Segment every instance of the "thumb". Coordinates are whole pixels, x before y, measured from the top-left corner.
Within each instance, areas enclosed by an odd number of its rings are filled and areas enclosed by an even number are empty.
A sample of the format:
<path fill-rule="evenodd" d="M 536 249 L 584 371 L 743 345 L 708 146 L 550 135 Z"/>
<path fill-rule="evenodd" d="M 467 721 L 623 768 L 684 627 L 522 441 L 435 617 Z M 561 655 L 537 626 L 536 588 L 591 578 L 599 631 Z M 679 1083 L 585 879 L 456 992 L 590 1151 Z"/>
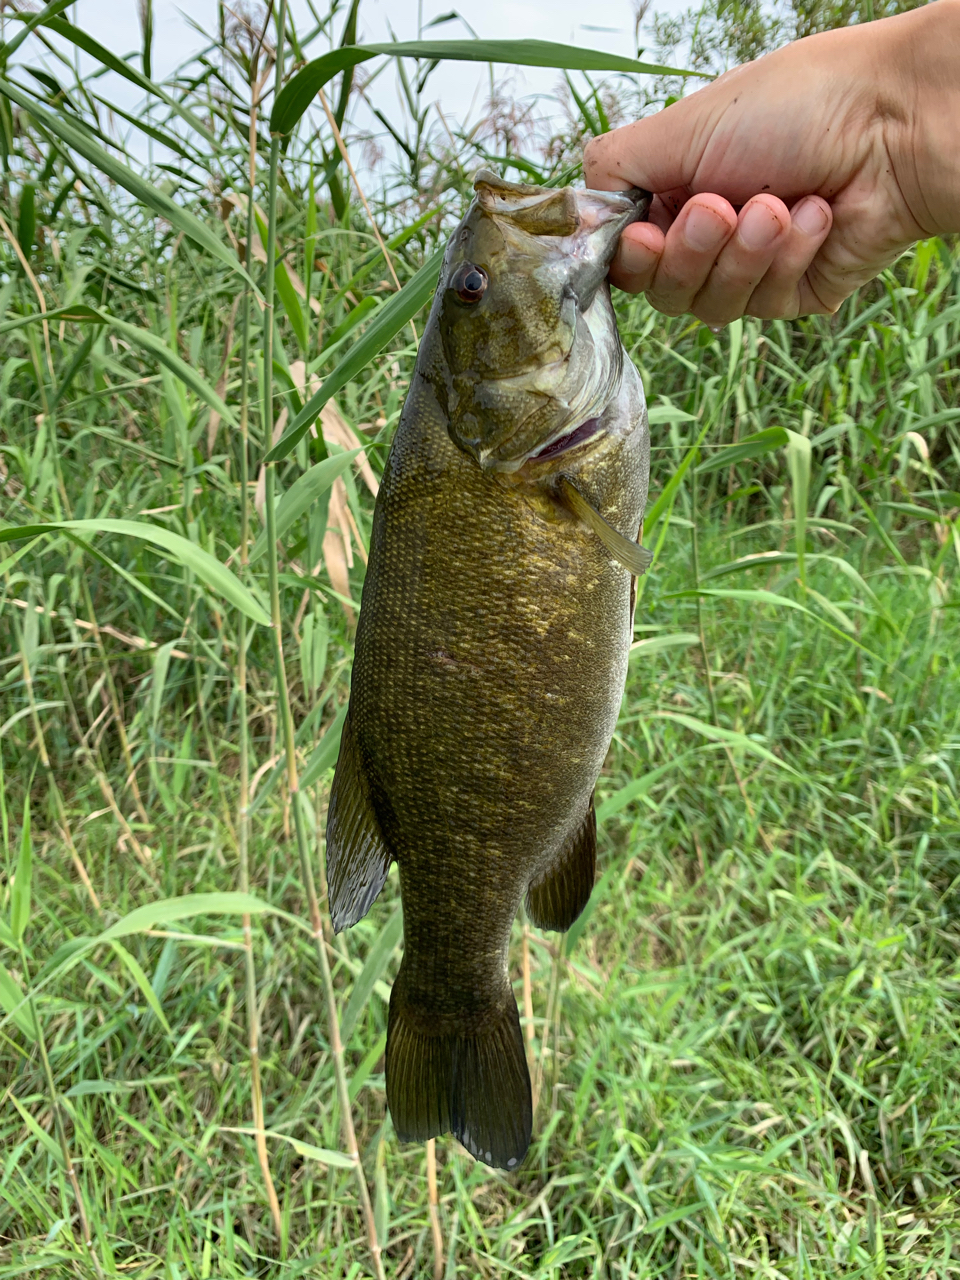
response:
<path fill-rule="evenodd" d="M 584 151 L 583 168 L 586 187 L 598 190 L 621 190 L 637 187 L 656 193 L 691 187 L 711 135 L 724 106 L 726 94 L 718 94 L 719 82 L 710 85 L 656 113 L 590 140 Z"/>

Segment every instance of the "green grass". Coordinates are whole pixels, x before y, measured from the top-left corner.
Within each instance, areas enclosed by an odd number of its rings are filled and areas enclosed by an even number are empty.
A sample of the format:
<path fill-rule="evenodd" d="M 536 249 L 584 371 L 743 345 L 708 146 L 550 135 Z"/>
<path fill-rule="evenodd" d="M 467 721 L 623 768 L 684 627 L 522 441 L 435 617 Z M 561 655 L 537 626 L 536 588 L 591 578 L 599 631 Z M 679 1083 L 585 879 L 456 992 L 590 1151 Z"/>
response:
<path fill-rule="evenodd" d="M 733 325 L 721 335 L 620 298 L 623 335 L 643 373 L 653 417 L 653 489 L 644 543 L 658 552 L 637 607 L 637 639 L 619 729 L 598 787 L 601 879 L 587 912 L 565 939 L 517 926 L 512 961 L 521 1009 L 523 956 L 529 954 L 539 1106 L 530 1156 L 516 1177 L 478 1166 L 448 1138 L 437 1145 L 443 1276 L 817 1279 L 842 1275 L 940 1280 L 960 1275 L 960 809 L 960 639 L 956 586 L 960 564 L 960 259 L 955 246 L 929 241 L 829 321 Z M 212 553 L 266 602 L 266 556 L 241 568 L 240 430 L 225 420 L 211 428 L 211 391 L 241 420 L 242 319 L 230 237 L 184 173 L 178 198 L 221 242 L 220 255 L 158 221 L 148 200 L 128 197 L 35 122 L 18 115 L 4 173 L 5 219 L 50 309 L 85 304 L 130 327 L 55 320 L 32 324 L 0 333 L 0 516 L 5 525 L 138 518 L 182 537 L 185 546 L 59 529 L 0 549 L 0 1275 L 361 1276 L 373 1274 L 354 1170 L 345 1161 L 325 996 L 282 767 L 283 730 L 267 629 L 247 622 L 251 894 L 241 900 L 239 616 L 196 548 Z M 435 1269 L 424 1149 L 399 1147 L 384 1108 L 383 1057 L 388 987 L 400 956 L 395 875 L 365 921 L 328 943 L 356 1132 L 388 1277 L 430 1276 Z M 357 304 L 392 290 L 366 214 L 343 185 L 325 188 L 313 226 L 303 209 L 322 182 L 322 141 L 296 135 L 281 161 L 279 251 L 320 305 L 320 317 L 280 280 L 276 380 L 292 415 L 300 408 L 285 370 L 305 352 L 322 379 L 353 346 L 346 329 Z M 287 676 L 302 774 L 347 699 L 353 630 L 342 597 L 359 600 L 364 564 L 356 540 L 346 588 L 322 552 L 329 491 L 283 533 L 279 583 Z M 386 234 L 437 208 L 391 255 L 401 282 L 409 281 L 461 209 L 471 144 L 420 125 L 416 126 L 420 205 L 372 204 Z M 336 398 L 378 474 L 403 400 L 415 349 L 408 325 Z M 224 191 L 245 191 L 243 98 L 215 103 L 203 84 L 184 100 L 215 111 L 208 163 Z M 254 1140 L 243 908 L 250 910 L 266 1143 L 280 1210 L 276 1229 Z M 0 325 L 37 312 L 37 294 L 8 238 L 0 239 Z M 322 834 L 332 761 L 319 758 L 302 811 L 322 900 Z M 360 540 L 368 542 L 373 499 L 351 469 L 343 492 Z M 277 469 L 285 493 L 322 449 L 305 439 Z M 268 443 L 257 392 L 250 409 L 252 482 Z"/>

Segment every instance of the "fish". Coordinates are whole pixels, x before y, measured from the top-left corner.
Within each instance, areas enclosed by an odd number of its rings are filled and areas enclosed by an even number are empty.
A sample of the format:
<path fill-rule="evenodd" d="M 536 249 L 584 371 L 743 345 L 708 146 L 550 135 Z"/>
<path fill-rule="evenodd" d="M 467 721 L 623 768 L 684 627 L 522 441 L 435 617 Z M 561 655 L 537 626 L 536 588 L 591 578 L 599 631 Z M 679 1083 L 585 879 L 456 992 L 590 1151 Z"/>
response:
<path fill-rule="evenodd" d="M 473 200 L 450 240 L 377 499 L 355 644 L 350 696 L 328 808 L 326 849 L 329 909 L 337 933 L 364 917 L 397 862 L 403 913 L 403 955 L 390 997 L 385 1061 L 387 1103 L 399 1141 L 422 1141 L 451 1132 L 476 1159 L 499 1169 L 517 1170 L 532 1139 L 531 1087 L 519 1017 L 508 969 L 508 940 L 522 902 L 536 927 L 564 932 L 582 912 L 594 886 L 596 863 L 595 785 L 612 739 L 626 678 L 637 582 L 652 558 L 638 543 L 648 488 L 649 436 L 643 385 L 619 337 L 606 274 L 624 226 L 647 215 L 649 192 L 609 193 L 513 183 L 485 169 L 475 175 Z"/>

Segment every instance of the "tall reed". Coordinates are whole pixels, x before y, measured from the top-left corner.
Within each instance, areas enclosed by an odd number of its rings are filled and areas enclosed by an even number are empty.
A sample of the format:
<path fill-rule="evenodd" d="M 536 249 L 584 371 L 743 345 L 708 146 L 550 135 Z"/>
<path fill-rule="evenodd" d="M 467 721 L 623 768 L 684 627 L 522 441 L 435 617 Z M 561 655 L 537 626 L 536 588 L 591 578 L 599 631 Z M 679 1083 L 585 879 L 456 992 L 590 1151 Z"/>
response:
<path fill-rule="evenodd" d="M 273 644 L 276 687 L 283 738 L 288 796 L 292 811 L 301 872 L 326 1000 L 331 1057 L 333 1061 L 344 1145 L 355 1169 L 359 1202 L 377 1280 L 386 1280 L 371 1198 L 357 1144 L 340 1032 L 335 988 L 327 954 L 321 914 L 314 880 L 303 805 L 299 787 L 294 726 L 288 690 L 283 647 L 283 630 L 279 590 L 275 495 L 275 462 L 265 461 L 265 509 L 271 628 Z M 276 256 L 277 196 L 280 138 L 275 134 L 271 139 L 268 188 L 266 202 L 267 231 L 263 345 L 263 410 L 264 436 L 268 454 L 273 440 L 273 345 L 276 320 L 274 312 Z M 287 0 L 280 0 L 277 21 L 276 74 L 275 92 L 278 97 L 283 84 Z"/>
<path fill-rule="evenodd" d="M 244 942 L 245 995 L 251 1086 L 252 1117 L 257 1155 L 275 1231 L 279 1239 L 282 1232 L 281 1210 L 270 1167 L 265 1131 L 260 1054 L 260 1020 L 255 956 L 250 914 L 243 914 L 242 921 Z M 243 894 L 250 890 L 250 758 L 247 653 L 249 639 L 246 615 L 239 611 L 237 619 L 237 673 L 239 740 L 239 773 L 238 822 L 239 862 L 238 885 Z M 249 382 L 252 297 L 250 287 L 243 291 L 240 356 L 240 571 L 245 577 L 249 562 L 250 483 L 249 478 Z M 251 59 L 249 76 L 250 120 L 245 240 L 248 264 L 252 260 L 250 248 L 253 242 L 256 192 L 258 85 L 258 55 L 256 50 Z"/>

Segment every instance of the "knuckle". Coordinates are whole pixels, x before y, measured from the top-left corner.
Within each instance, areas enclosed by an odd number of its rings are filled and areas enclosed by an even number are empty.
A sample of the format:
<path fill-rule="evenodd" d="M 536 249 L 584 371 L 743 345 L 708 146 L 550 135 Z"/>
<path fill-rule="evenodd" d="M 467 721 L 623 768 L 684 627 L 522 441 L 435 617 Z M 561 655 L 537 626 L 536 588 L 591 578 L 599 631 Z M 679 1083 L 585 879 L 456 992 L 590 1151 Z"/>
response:
<path fill-rule="evenodd" d="M 583 155 L 583 163 L 584 169 L 594 170 L 600 167 L 602 163 L 602 158 L 607 146 L 606 140 L 607 134 L 591 137 L 584 146 Z"/>
<path fill-rule="evenodd" d="M 786 319 L 795 319 L 799 313 L 801 305 L 801 292 L 798 282 L 794 279 L 782 280 L 768 276 L 753 291 L 745 307 L 745 314 L 763 320 Z"/>
<path fill-rule="evenodd" d="M 732 258 L 725 259 L 721 256 L 711 271 L 710 287 L 724 294 L 738 294 L 748 297 L 760 282 L 764 274 L 762 269 Z"/>
<path fill-rule="evenodd" d="M 726 282 L 717 279 L 716 273 L 712 273 L 709 282 L 700 292 L 695 299 L 693 313 L 705 323 L 712 325 L 725 325 L 743 316 L 745 312 L 745 307 L 753 291 L 749 286 L 745 287 L 739 282 Z"/>
<path fill-rule="evenodd" d="M 681 310 L 686 310 L 694 298 L 702 288 L 707 275 L 706 269 L 697 270 L 689 267 L 685 270 L 682 264 L 664 264 L 662 259 L 653 281 L 653 292 L 665 301 L 675 302 Z"/>
<path fill-rule="evenodd" d="M 646 292 L 646 282 L 638 276 L 631 274 L 619 274 L 615 277 L 611 275 L 611 283 L 618 289 L 623 292 L 630 294 L 640 294 Z"/>
<path fill-rule="evenodd" d="M 796 318 L 799 313 L 799 300 L 795 297 L 789 301 L 782 297 L 765 297 L 760 299 L 751 299 L 746 308 L 744 314 L 763 320 L 783 319 L 788 320 Z"/>

